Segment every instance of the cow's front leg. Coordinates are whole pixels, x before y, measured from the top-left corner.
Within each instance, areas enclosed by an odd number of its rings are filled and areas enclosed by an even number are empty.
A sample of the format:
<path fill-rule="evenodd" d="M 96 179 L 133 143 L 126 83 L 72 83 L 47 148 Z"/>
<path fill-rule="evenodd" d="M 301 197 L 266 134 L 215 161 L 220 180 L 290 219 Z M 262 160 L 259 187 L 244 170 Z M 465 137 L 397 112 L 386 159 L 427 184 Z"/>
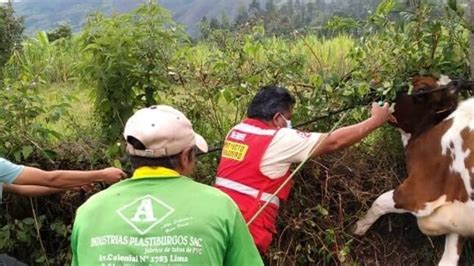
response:
<path fill-rule="evenodd" d="M 447 235 L 446 236 L 444 252 L 440 261 L 438 265 L 441 266 L 456 266 L 458 263 L 459 258 L 462 251 L 463 242 L 464 242 L 462 237 L 457 234 L 452 233 Z"/>
<path fill-rule="evenodd" d="M 389 190 L 391 191 L 386 192 L 378 197 L 374 202 L 369 210 L 365 216 L 357 222 L 354 230 L 354 234 L 360 235 L 364 235 L 370 227 L 379 217 L 388 213 L 403 213 L 408 211 L 401 209 L 395 208 L 395 203 L 393 198 L 394 190 Z"/>

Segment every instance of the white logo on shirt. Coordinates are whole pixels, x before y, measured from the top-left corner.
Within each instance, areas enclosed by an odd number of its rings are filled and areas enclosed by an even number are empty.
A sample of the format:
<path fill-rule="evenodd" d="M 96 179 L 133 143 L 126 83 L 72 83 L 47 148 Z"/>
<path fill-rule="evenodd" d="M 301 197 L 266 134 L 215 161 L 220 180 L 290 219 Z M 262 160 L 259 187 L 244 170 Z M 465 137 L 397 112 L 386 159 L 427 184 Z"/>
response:
<path fill-rule="evenodd" d="M 135 214 L 130 220 L 134 222 L 153 222 L 157 220 L 158 219 L 154 216 L 152 203 L 151 199 L 143 199 Z M 143 215 L 144 219 L 140 219 Z"/>
<path fill-rule="evenodd" d="M 240 141 L 244 141 L 247 135 L 248 134 L 243 133 L 235 132 L 237 131 L 232 131 L 231 135 L 230 136 L 231 139 L 239 140 Z"/>
<path fill-rule="evenodd" d="M 172 207 L 160 200 L 150 195 L 145 195 L 147 196 L 141 197 L 117 210 L 117 214 L 134 229 L 140 234 L 144 235 L 175 211 Z"/>

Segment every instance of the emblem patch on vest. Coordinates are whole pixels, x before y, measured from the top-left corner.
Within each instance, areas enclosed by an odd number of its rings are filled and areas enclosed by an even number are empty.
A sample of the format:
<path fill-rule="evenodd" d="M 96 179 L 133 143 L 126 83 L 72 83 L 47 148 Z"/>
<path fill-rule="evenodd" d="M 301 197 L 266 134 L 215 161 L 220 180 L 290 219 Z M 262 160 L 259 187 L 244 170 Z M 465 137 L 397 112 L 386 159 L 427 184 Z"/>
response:
<path fill-rule="evenodd" d="M 229 137 L 230 138 L 241 141 L 244 141 L 247 135 L 248 134 L 242 133 L 240 133 L 236 131 L 232 131 L 232 132 Z"/>
<path fill-rule="evenodd" d="M 147 196 L 141 197 L 117 210 L 117 214 L 134 229 L 140 234 L 143 235 L 150 231 L 154 227 L 174 212 L 174 209 L 162 201 L 150 195 L 145 195 Z"/>
<path fill-rule="evenodd" d="M 222 157 L 229 159 L 240 161 L 242 161 L 244 158 L 246 154 L 248 149 L 248 145 L 243 144 L 230 141 L 226 140 L 224 144 L 222 155 Z"/>

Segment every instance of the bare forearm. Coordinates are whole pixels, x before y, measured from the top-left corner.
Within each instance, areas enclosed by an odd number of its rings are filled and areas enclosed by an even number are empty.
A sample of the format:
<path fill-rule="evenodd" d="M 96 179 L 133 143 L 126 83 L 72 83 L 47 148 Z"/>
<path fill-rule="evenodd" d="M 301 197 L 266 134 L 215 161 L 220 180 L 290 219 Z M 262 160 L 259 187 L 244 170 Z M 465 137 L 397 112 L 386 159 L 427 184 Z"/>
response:
<path fill-rule="evenodd" d="M 25 167 L 25 168 L 20 175 L 14 182 L 15 184 L 22 185 L 34 185 L 50 187 L 61 188 L 70 188 L 79 186 L 91 183 L 95 181 L 101 181 L 101 170 L 91 171 L 66 171 L 62 170 L 52 171 L 44 171 L 36 168 L 30 167 Z"/>
<path fill-rule="evenodd" d="M 18 194 L 24 196 L 28 196 L 32 197 L 49 195 L 52 194 L 62 192 L 64 191 L 64 189 L 54 188 L 42 186 L 26 185 L 3 185 L 3 188 L 5 192 L 13 193 Z"/>
<path fill-rule="evenodd" d="M 331 134 L 327 137 L 338 143 L 338 149 L 347 147 L 352 145 L 364 138 L 381 125 L 381 123 L 372 118 L 366 120 L 357 124 L 341 128 L 336 130 Z"/>
<path fill-rule="evenodd" d="M 361 140 L 377 128 L 385 123 L 390 117 L 389 103 L 385 103 L 380 107 L 376 102 L 372 103 L 371 116 L 370 118 L 360 123 L 338 129 L 331 133 L 323 134 L 313 151 L 312 156 L 316 156 L 337 150 L 351 145 Z"/>
<path fill-rule="evenodd" d="M 49 173 L 50 177 L 47 186 L 59 188 L 69 188 L 76 187 L 96 182 L 104 181 L 101 178 L 101 170 L 83 171 L 73 171 L 57 170 L 55 171 L 50 171 Z"/>
<path fill-rule="evenodd" d="M 354 144 L 364 138 L 377 128 L 383 123 L 378 120 L 374 118 L 370 118 L 362 122 L 338 129 L 331 133 L 323 135 L 321 142 L 318 146 L 313 153 L 313 156 L 316 156 L 334 151 L 343 148 L 350 146 Z"/>

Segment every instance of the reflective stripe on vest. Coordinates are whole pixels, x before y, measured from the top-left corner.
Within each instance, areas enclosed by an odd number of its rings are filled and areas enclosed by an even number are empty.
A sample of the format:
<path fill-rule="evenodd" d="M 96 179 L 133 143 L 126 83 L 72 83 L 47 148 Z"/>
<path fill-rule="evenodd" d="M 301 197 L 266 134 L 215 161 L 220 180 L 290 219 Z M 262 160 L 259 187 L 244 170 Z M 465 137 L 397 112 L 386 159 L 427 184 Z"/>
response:
<path fill-rule="evenodd" d="M 231 180 L 226 178 L 221 177 L 217 177 L 215 185 L 223 187 L 251 196 L 255 198 L 259 195 L 259 190 L 253 188 L 248 186 Z M 280 201 L 278 197 L 276 195 L 272 197 L 272 194 L 264 192 L 262 192 L 260 200 L 262 201 L 269 202 L 277 206 L 278 208 L 280 205 Z"/>
<path fill-rule="evenodd" d="M 237 125 L 232 129 L 234 130 L 238 130 L 246 133 L 250 133 L 255 135 L 268 136 L 273 136 L 276 134 L 277 130 L 273 129 L 264 129 L 251 125 L 243 123 Z"/>

